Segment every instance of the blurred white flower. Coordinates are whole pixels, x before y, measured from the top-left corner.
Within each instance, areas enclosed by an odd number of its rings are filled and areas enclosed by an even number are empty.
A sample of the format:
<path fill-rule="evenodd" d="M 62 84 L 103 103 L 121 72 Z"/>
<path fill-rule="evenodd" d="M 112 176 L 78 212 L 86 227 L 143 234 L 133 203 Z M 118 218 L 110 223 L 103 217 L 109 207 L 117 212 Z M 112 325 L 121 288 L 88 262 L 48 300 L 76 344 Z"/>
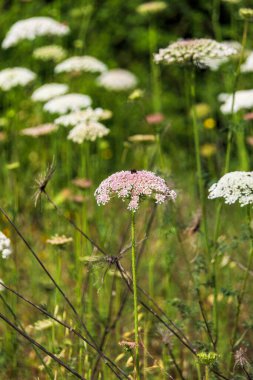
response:
<path fill-rule="evenodd" d="M 74 142 L 79 144 L 84 143 L 82 142 L 86 140 L 89 141 L 94 141 L 98 138 L 101 138 L 107 135 L 111 131 L 102 124 L 98 122 L 90 120 L 91 121 L 81 123 L 77 125 L 70 131 L 68 135 L 68 139 L 73 141 Z"/>
<path fill-rule="evenodd" d="M 81 109 L 86 108 L 90 106 L 92 102 L 91 98 L 87 95 L 72 93 L 71 94 L 63 95 L 50 100 L 44 105 L 43 109 L 48 112 L 51 113 L 65 114 L 72 111 L 77 111 Z"/>
<path fill-rule="evenodd" d="M 234 104 L 234 112 L 238 112 L 242 109 L 251 109 L 253 106 L 253 91 L 252 89 L 250 90 L 244 90 L 236 91 L 235 95 Z M 219 101 L 225 103 L 221 105 L 220 109 L 223 114 L 228 114 L 232 112 L 233 94 L 225 94 L 223 93 L 218 96 Z"/>
<path fill-rule="evenodd" d="M 167 7 L 167 6 L 166 2 L 162 1 L 152 1 L 150 2 L 144 3 L 139 5 L 136 9 L 138 13 L 143 14 L 151 14 L 160 12 L 164 11 Z"/>
<path fill-rule="evenodd" d="M 23 40 L 34 40 L 38 36 L 52 35 L 61 36 L 68 34 L 70 30 L 68 26 L 64 25 L 49 17 L 34 17 L 23 20 L 21 20 L 12 25 L 5 38 L 2 43 L 2 48 L 6 49 L 12 46 L 14 46 L 19 42 Z"/>
<path fill-rule="evenodd" d="M 80 123 L 90 121 L 90 120 L 94 121 L 105 120 L 111 117 L 112 114 L 111 111 L 100 108 L 93 109 L 90 107 L 85 110 L 82 110 L 58 117 L 54 122 L 59 125 L 62 125 L 66 127 L 69 126 L 74 126 Z"/>
<path fill-rule="evenodd" d="M 12 250 L 11 243 L 10 239 L 5 236 L 0 230 L 0 254 L 2 254 L 2 258 L 5 259 L 9 257 L 12 253 Z"/>
<path fill-rule="evenodd" d="M 43 85 L 34 91 L 31 97 L 33 101 L 38 101 L 43 102 L 64 94 L 68 91 L 69 87 L 67 85 L 63 84 L 53 83 L 49 83 L 51 84 L 47 84 Z"/>
<path fill-rule="evenodd" d="M 97 73 L 95 72 L 101 73 L 107 70 L 107 66 L 102 62 L 96 58 L 91 56 L 75 56 L 67 59 L 59 64 L 55 67 L 55 71 L 56 73 L 69 72 L 82 72 L 80 71 L 88 72 Z"/>
<path fill-rule="evenodd" d="M 67 53 L 61 46 L 57 45 L 48 45 L 37 48 L 33 52 L 33 56 L 35 59 L 47 62 L 48 61 L 52 61 L 56 63 L 60 62 L 62 60 L 66 57 Z"/>
<path fill-rule="evenodd" d="M 211 199 L 220 198 L 224 198 L 226 204 L 232 204 L 238 201 L 241 206 L 244 206 L 253 203 L 253 172 L 234 171 L 236 172 L 231 172 L 226 174 L 216 183 L 211 186 L 209 190 L 209 194 L 208 198 Z"/>
<path fill-rule="evenodd" d="M 36 74 L 29 70 L 29 69 L 21 67 L 15 67 L 13 68 L 8 68 L 0 71 L 0 87 L 3 91 L 7 91 L 14 87 L 19 86 L 25 86 L 31 82 L 36 78 Z"/>
<path fill-rule="evenodd" d="M 205 61 L 212 59 L 219 59 L 231 56 L 237 54 L 237 52 L 235 48 L 228 46 L 228 44 L 220 43 L 214 40 L 210 39 L 201 38 L 199 39 L 191 39 L 179 40 L 169 45 L 166 48 L 160 49 L 158 53 L 154 55 L 154 59 L 156 63 L 163 63 L 168 65 L 172 64 L 187 65 L 206 66 Z"/>
<path fill-rule="evenodd" d="M 121 69 L 112 69 L 100 75 L 97 79 L 97 84 L 102 87 L 106 88 L 107 90 L 118 91 L 130 90 L 136 86 L 138 81 L 137 80 L 136 76 L 134 74 L 127 70 Z"/>
<path fill-rule="evenodd" d="M 245 64 L 242 64 L 240 69 L 242 73 L 249 72 L 253 72 L 253 52 L 251 52 L 250 55 L 249 55 L 244 63 Z"/>
<path fill-rule="evenodd" d="M 53 132 L 57 131 L 59 127 L 56 125 L 52 123 L 46 123 L 37 126 L 23 129 L 20 132 L 21 135 L 28 136 L 35 138 L 39 137 L 40 136 L 44 136 L 52 133 Z"/>

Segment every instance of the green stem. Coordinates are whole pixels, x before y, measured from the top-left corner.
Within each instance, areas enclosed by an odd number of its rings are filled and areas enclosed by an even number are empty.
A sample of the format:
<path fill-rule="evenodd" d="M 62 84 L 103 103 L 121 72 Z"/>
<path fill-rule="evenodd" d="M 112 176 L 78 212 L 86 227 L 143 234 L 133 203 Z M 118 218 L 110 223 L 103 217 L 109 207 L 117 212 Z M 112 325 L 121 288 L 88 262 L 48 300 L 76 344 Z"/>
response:
<path fill-rule="evenodd" d="M 205 366 L 205 380 L 209 380 L 209 370 L 208 366 Z"/>
<path fill-rule="evenodd" d="M 212 24 L 216 40 L 220 41 L 222 36 L 221 35 L 221 30 L 219 21 L 220 13 L 220 0 L 213 0 L 212 9 Z"/>
<path fill-rule="evenodd" d="M 249 253 L 247 266 L 242 283 L 242 285 L 238 296 L 238 300 L 236 312 L 234 328 L 232 334 L 232 340 L 231 344 L 232 348 L 232 353 L 233 351 L 237 337 L 238 327 L 241 310 L 241 306 L 242 306 L 246 290 L 250 272 L 253 260 L 253 238 L 251 224 L 251 211 L 250 206 L 251 205 L 247 206 L 247 211 L 248 225 L 250 237 L 250 249 Z M 230 370 L 231 368 L 231 362 L 232 358 L 230 356 Z"/>
<path fill-rule="evenodd" d="M 199 130 L 197 122 L 197 118 L 195 106 L 196 91 L 195 90 L 195 72 L 193 68 L 191 71 L 191 82 L 190 87 L 191 103 L 192 111 L 191 109 L 193 128 L 194 140 L 195 150 L 195 154 L 197 173 L 198 188 L 200 197 L 202 211 L 203 223 L 204 233 L 206 245 L 207 252 L 209 253 L 209 245 L 207 232 L 206 211 L 203 180 L 202 177 L 202 170 L 200 152 L 200 145 Z"/>
<path fill-rule="evenodd" d="M 240 75 L 240 69 L 244 56 L 247 39 L 249 26 L 249 22 L 250 21 L 246 20 L 244 22 L 244 26 L 242 40 L 242 47 L 238 65 L 236 73 L 235 81 L 235 85 L 233 94 L 232 109 L 232 116 L 233 124 L 235 123 L 236 115 L 234 112 L 235 97 L 236 89 Z M 237 130 L 236 132 L 237 148 L 241 170 L 248 170 L 249 164 L 248 156 L 246 146 L 245 147 L 244 135 L 243 131 Z"/>
<path fill-rule="evenodd" d="M 139 356 L 139 341 L 138 320 L 138 302 L 137 291 L 136 270 L 136 259 L 135 244 L 136 246 L 135 239 L 135 212 L 132 212 L 131 228 L 132 248 L 132 275 L 133 285 L 134 307 L 134 320 L 135 342 L 135 375 L 136 380 L 140 380 L 140 375 Z"/>
<path fill-rule="evenodd" d="M 235 115 L 234 111 L 236 90 L 240 74 L 240 68 L 243 60 L 246 43 L 247 39 L 248 29 L 248 21 L 246 20 L 244 24 L 244 27 L 242 39 L 242 47 L 238 65 L 236 70 L 233 88 L 232 99 L 231 113 L 232 125 L 235 121 Z M 218 312 L 217 308 L 218 304 L 217 299 L 217 256 L 214 251 L 213 260 L 213 270 L 214 292 L 214 308 L 213 312 L 215 324 L 216 338 L 216 344 L 218 337 Z M 231 153 L 233 134 L 231 126 L 228 131 L 227 138 L 227 144 L 224 170 L 223 174 L 225 174 L 229 171 L 230 165 Z M 214 236 L 214 243 L 216 243 L 218 238 L 222 205 L 221 201 L 219 201 L 216 211 L 215 221 Z M 244 157 L 247 157 L 247 153 L 243 154 L 243 158 Z M 243 151 L 246 152 L 246 151 L 245 145 Z M 239 145 L 237 149 L 239 150 Z M 242 164 L 244 165 L 246 161 Z"/>
<path fill-rule="evenodd" d="M 156 51 L 157 43 L 157 34 L 155 26 L 150 23 L 148 32 L 149 42 L 150 66 L 151 72 L 151 77 L 152 95 L 153 111 L 156 112 L 160 112 L 161 110 L 161 93 L 160 74 L 160 70 L 158 65 L 154 62 L 153 56 L 155 49 Z"/>

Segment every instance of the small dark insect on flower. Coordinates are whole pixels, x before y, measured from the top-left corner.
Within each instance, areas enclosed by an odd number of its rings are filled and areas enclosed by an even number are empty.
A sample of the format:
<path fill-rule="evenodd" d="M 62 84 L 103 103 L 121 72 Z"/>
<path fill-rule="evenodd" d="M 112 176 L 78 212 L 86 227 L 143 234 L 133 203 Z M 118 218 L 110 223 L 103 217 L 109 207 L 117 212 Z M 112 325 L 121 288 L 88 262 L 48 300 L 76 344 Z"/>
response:
<path fill-rule="evenodd" d="M 56 167 L 54 161 L 54 159 L 51 164 L 49 164 L 45 172 L 40 174 L 35 180 L 35 187 L 34 185 L 35 192 L 33 196 L 34 202 L 36 207 L 40 198 L 43 192 L 44 194 L 46 190 L 46 187 L 48 183 L 52 177 L 56 169 Z"/>
<path fill-rule="evenodd" d="M 137 170 L 135 169 L 131 169 L 131 174 L 133 174 L 137 173 Z"/>

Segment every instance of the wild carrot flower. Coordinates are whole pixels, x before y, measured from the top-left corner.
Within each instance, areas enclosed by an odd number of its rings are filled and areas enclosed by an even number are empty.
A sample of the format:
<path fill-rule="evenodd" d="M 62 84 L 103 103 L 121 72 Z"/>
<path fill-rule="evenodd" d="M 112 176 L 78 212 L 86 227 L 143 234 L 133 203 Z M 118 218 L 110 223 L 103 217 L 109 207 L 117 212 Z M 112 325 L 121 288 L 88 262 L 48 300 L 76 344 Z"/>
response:
<path fill-rule="evenodd" d="M 45 45 L 34 50 L 33 53 L 33 57 L 34 59 L 46 62 L 51 61 L 57 63 L 61 61 L 66 57 L 67 53 L 61 46 L 57 45 Z"/>
<path fill-rule="evenodd" d="M 62 246 L 70 243 L 74 240 L 73 239 L 72 237 L 67 237 L 64 235 L 59 236 L 58 234 L 55 235 L 51 237 L 52 238 L 46 240 L 47 243 L 53 245 Z"/>
<path fill-rule="evenodd" d="M 251 8 L 241 8 L 239 11 L 239 13 L 240 17 L 244 19 L 245 20 L 249 20 L 247 21 L 253 20 L 253 9 Z"/>
<path fill-rule="evenodd" d="M 164 11 L 167 7 L 167 6 L 166 2 L 162 1 L 150 1 L 152 2 L 147 2 L 139 5 L 136 9 L 139 14 L 151 14 L 160 12 Z"/>
<path fill-rule="evenodd" d="M 12 250 L 11 243 L 10 239 L 6 237 L 6 235 L 2 232 L 0 230 L 0 254 L 2 254 L 2 258 L 5 259 L 9 257 L 12 253 Z"/>
<path fill-rule="evenodd" d="M 190 64 L 198 66 L 206 66 L 206 60 L 211 59 L 228 57 L 237 53 L 236 49 L 230 47 L 225 43 L 220 43 L 214 40 L 202 38 L 198 39 L 180 40 L 175 42 L 171 44 L 166 48 L 159 50 L 158 54 L 155 54 L 154 59 L 156 63 L 164 63 L 168 65 L 173 64 L 188 65 Z"/>
<path fill-rule="evenodd" d="M 64 94 L 68 91 L 69 87 L 67 85 L 63 84 L 53 83 L 48 83 L 50 84 L 45 84 L 40 87 L 33 92 L 32 96 L 32 100 L 35 101 L 44 102 L 56 97 Z"/>
<path fill-rule="evenodd" d="M 97 84 L 100 86 L 112 91 L 122 91 L 129 90 L 133 88 L 137 85 L 137 79 L 135 75 L 129 71 L 128 70 L 120 69 L 112 69 L 100 75 L 97 79 Z"/>
<path fill-rule="evenodd" d="M 49 17 L 34 17 L 23 20 L 21 20 L 12 25 L 5 38 L 2 43 L 2 48 L 6 49 L 12 46 L 17 45 L 19 41 L 26 40 L 33 40 L 39 36 L 51 35 L 62 36 L 68 34 L 70 30 L 68 26 L 64 25 Z"/>
<path fill-rule="evenodd" d="M 231 113 L 233 108 L 233 112 L 237 112 L 243 109 L 251 109 L 253 106 L 253 89 L 248 89 L 250 90 L 242 90 L 236 91 L 234 96 L 233 98 L 233 94 L 227 94 L 223 93 L 218 96 L 218 100 L 222 102 L 223 103 L 220 108 L 220 109 L 223 114 L 227 114 Z"/>
<path fill-rule="evenodd" d="M 77 111 L 83 108 L 88 108 L 91 104 L 91 98 L 87 95 L 71 93 L 72 94 L 63 95 L 50 100 L 44 105 L 43 109 L 48 112 L 50 113 L 61 114 L 65 114 L 69 112 L 70 111 Z"/>
<path fill-rule="evenodd" d="M 59 64 L 55 67 L 55 72 L 57 73 L 68 72 L 83 72 L 81 71 L 96 73 L 96 72 L 101 73 L 107 70 L 107 66 L 102 62 L 96 58 L 91 56 L 75 56 L 67 59 Z"/>
<path fill-rule="evenodd" d="M 25 86 L 31 82 L 36 78 L 36 74 L 34 73 L 30 70 L 26 68 L 20 67 L 13 67 L 15 68 L 10 68 L 4 69 L 0 71 L 0 88 L 4 91 L 8 91 L 14 87 L 21 86 Z"/>
<path fill-rule="evenodd" d="M 77 124 L 69 133 L 68 138 L 70 140 L 71 140 L 76 143 L 80 144 L 84 142 L 85 140 L 88 141 L 94 141 L 98 138 L 101 138 L 107 135 L 107 134 L 111 131 L 102 124 L 98 122 L 94 121 L 90 121 Z"/>
<path fill-rule="evenodd" d="M 157 204 L 164 203 L 167 199 L 175 200 L 177 194 L 167 186 L 165 180 L 151 172 L 143 170 L 141 171 L 132 170 L 130 171 L 123 171 L 113 174 L 102 182 L 95 192 L 95 195 L 98 205 L 105 205 L 115 196 L 124 200 L 129 200 L 128 206 L 127 208 L 132 211 L 137 211 L 141 200 L 147 197 L 153 198 Z"/>
<path fill-rule="evenodd" d="M 109 119 L 112 115 L 111 111 L 100 108 L 93 109 L 90 107 L 85 110 L 82 110 L 58 117 L 55 121 L 56 124 L 62 125 L 66 127 L 69 126 L 75 126 L 78 124 L 89 121 L 96 121 Z"/>
<path fill-rule="evenodd" d="M 253 70 L 253 52 L 251 52 L 244 63 L 244 64 L 241 65 L 240 70 L 243 73 L 248 72 L 252 72 Z"/>
<path fill-rule="evenodd" d="M 59 128 L 58 126 L 52 123 L 46 123 L 36 126 L 37 127 L 26 128 L 20 131 L 21 136 L 22 135 L 29 136 L 36 138 L 40 136 L 42 136 L 50 134 L 55 131 Z"/>
<path fill-rule="evenodd" d="M 231 172 L 226 174 L 216 183 L 211 186 L 209 190 L 209 194 L 208 198 L 211 199 L 220 198 L 224 198 L 226 204 L 232 204 L 238 201 L 241 206 L 244 206 L 253 203 L 253 172 L 234 171 L 236 172 Z"/>

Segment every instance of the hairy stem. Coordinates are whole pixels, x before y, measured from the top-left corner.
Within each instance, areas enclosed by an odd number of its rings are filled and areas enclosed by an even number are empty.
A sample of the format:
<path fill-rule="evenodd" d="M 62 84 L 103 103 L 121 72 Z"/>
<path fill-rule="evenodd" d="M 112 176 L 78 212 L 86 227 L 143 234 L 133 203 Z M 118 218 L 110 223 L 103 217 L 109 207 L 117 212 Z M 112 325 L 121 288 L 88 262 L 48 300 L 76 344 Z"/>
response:
<path fill-rule="evenodd" d="M 136 270 L 136 265 L 135 234 L 135 212 L 132 212 L 131 229 L 132 251 L 132 271 L 133 287 L 134 309 L 134 320 L 135 342 L 135 370 L 136 380 L 140 380 L 140 375 L 139 354 L 139 341 L 138 320 L 138 304 L 137 291 Z"/>

